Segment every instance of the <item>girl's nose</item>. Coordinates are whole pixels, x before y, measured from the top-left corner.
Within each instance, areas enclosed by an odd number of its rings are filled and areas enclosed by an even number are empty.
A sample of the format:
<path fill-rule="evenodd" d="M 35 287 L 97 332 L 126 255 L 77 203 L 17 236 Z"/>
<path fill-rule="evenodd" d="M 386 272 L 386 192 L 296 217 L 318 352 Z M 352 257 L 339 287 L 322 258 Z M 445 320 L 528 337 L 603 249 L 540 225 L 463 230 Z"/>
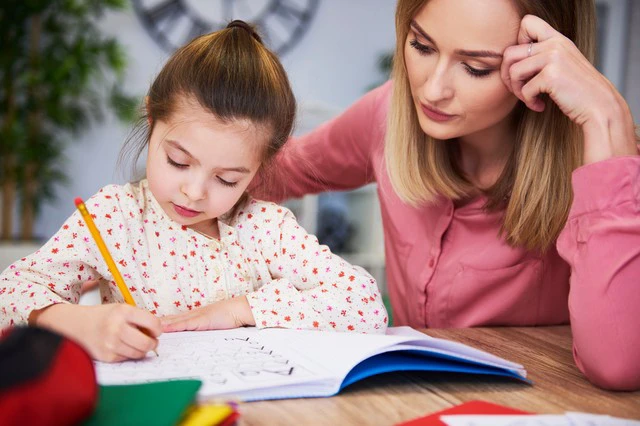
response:
<path fill-rule="evenodd" d="M 190 199 L 188 200 L 196 201 L 204 199 L 206 196 L 206 190 L 205 185 L 195 180 L 192 180 L 182 185 L 181 191 Z"/>

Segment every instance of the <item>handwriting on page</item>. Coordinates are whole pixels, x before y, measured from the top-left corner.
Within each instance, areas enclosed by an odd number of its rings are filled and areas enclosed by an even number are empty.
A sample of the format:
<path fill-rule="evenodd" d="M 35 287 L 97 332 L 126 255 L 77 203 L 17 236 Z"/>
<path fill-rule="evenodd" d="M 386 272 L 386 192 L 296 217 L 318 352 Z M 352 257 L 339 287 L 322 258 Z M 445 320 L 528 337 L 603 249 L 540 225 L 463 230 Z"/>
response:
<path fill-rule="evenodd" d="M 194 336 L 192 341 L 188 335 L 175 340 L 168 339 L 162 341 L 160 348 L 161 355 L 157 357 L 150 357 L 140 360 L 126 361 L 118 364 L 96 363 L 97 380 L 102 384 L 125 384 L 181 378 L 195 378 L 203 380 L 208 388 L 216 387 L 216 393 L 222 393 L 251 384 L 259 386 L 260 382 L 271 385 L 288 383 L 300 378 L 313 376 L 309 371 L 249 336 L 209 338 L 206 345 L 202 345 L 202 340 Z"/>

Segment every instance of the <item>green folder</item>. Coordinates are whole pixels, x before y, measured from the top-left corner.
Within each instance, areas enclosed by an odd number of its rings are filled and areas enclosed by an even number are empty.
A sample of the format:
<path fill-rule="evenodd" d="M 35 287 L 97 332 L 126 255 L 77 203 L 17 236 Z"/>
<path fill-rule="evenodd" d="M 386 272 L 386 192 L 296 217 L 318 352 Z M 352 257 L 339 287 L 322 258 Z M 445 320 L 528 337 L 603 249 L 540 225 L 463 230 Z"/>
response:
<path fill-rule="evenodd" d="M 84 424 L 85 426 L 114 425 L 122 426 L 129 425 L 152 425 L 156 426 L 175 425 L 179 422 L 186 410 L 196 399 L 197 391 L 203 383 L 199 380 L 170 380 L 142 384 L 126 385 L 100 386 L 97 407 L 93 414 Z"/>

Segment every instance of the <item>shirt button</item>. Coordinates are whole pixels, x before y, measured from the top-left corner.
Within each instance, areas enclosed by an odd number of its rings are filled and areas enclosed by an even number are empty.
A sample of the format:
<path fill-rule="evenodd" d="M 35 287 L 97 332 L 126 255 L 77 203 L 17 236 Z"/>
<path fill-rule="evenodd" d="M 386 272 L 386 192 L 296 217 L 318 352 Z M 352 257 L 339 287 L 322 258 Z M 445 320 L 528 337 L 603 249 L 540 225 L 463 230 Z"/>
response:
<path fill-rule="evenodd" d="M 434 259 L 432 258 L 431 258 L 428 264 L 429 267 L 433 267 L 435 262 L 434 263 Z"/>

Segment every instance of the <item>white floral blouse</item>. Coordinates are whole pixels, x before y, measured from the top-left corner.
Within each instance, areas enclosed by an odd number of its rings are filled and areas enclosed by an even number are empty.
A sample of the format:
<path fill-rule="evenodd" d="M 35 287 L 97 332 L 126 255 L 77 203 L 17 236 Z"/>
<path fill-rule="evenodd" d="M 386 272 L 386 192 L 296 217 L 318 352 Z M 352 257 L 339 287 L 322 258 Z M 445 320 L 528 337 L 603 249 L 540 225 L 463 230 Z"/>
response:
<path fill-rule="evenodd" d="M 219 219 L 220 240 L 214 240 L 176 223 L 165 214 L 144 181 L 133 184 L 106 186 L 85 202 L 137 305 L 159 316 L 174 314 L 232 297 L 246 295 L 258 327 L 277 327 L 365 332 L 384 332 L 388 319 L 375 280 L 362 268 L 353 266 L 334 254 L 299 226 L 293 214 L 287 209 L 272 203 L 250 199 L 228 220 Z M 56 303 L 78 303 L 82 282 L 102 277 L 100 290 L 102 303 L 123 302 L 123 298 L 81 216 L 76 211 L 43 247 L 33 254 L 14 263 L 0 275 L 0 327 L 26 323 L 31 311 Z"/>

